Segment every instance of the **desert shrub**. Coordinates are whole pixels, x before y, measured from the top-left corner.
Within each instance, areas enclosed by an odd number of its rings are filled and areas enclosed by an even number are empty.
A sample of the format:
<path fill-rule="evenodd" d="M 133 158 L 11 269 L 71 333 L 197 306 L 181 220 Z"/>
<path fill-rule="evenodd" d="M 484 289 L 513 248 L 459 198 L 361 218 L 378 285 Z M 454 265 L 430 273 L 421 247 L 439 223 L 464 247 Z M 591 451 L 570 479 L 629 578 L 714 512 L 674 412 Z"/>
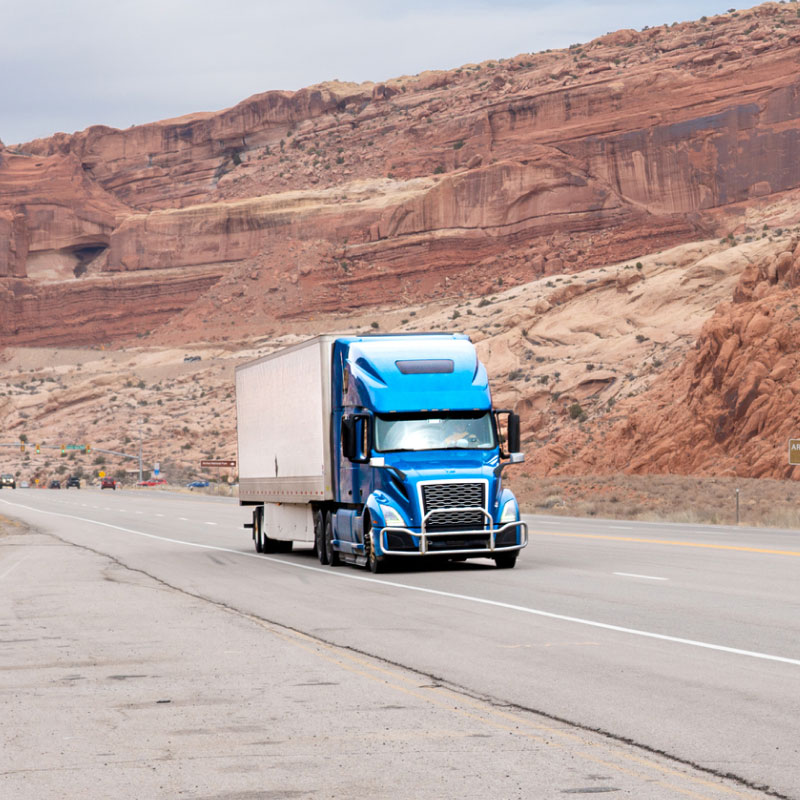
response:
<path fill-rule="evenodd" d="M 576 400 L 569 408 L 569 414 L 571 419 L 576 420 L 582 421 L 586 419 L 586 414 L 579 403 Z"/>

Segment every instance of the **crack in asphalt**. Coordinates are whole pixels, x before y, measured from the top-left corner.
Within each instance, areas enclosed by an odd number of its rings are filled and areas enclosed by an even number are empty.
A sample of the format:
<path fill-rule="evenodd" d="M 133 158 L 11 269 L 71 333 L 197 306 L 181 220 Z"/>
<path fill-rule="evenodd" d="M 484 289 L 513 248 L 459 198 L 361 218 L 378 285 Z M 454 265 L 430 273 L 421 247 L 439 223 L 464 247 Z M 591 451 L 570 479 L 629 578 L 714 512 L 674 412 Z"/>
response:
<path fill-rule="evenodd" d="M 239 609 L 229 604 L 180 587 L 143 569 L 126 564 L 117 557 L 88 546 L 69 541 L 52 532 L 41 530 L 38 526 L 21 523 L 24 527 L 41 535 L 53 538 L 66 545 L 90 552 L 126 570 L 143 576 L 164 588 L 206 603 L 242 618 L 271 625 L 279 629 L 301 635 L 328 647 L 371 659 L 377 662 L 404 670 L 423 679 L 434 682 L 431 688 L 446 688 L 455 694 L 499 708 L 510 709 L 538 716 L 544 719 L 567 726 L 573 729 L 597 735 L 610 741 L 628 746 L 713 777 L 729 781 L 739 786 L 782 800 L 797 800 L 797 798 L 782 793 L 767 785 L 757 783 L 734 773 L 717 770 L 601 728 L 587 725 L 548 712 L 482 693 L 435 674 L 422 671 L 412 666 L 348 645 L 344 645 L 307 631 Z"/>

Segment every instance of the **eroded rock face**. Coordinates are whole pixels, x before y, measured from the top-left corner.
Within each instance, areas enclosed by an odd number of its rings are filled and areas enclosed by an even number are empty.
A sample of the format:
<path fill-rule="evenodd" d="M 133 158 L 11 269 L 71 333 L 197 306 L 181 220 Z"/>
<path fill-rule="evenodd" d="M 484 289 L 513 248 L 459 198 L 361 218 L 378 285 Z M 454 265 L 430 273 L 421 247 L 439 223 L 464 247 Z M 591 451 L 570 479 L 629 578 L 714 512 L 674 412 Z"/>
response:
<path fill-rule="evenodd" d="M 209 274 L 236 276 L 258 269 L 265 283 L 280 286 L 280 302 L 262 305 L 266 319 L 301 317 L 337 302 L 375 304 L 486 292 L 498 277 L 513 283 L 615 262 L 740 225 L 729 211 L 738 204 L 761 203 L 800 186 L 800 82 L 795 65 L 800 51 L 800 20 L 790 5 L 768 4 L 749 11 L 640 32 L 619 31 L 582 46 L 394 80 L 378 85 L 329 83 L 295 92 L 266 92 L 219 113 L 203 113 L 122 130 L 96 126 L 74 135 L 60 134 L 0 152 L 0 280 L 4 299 L 0 344 L 63 339 L 64 321 L 46 299 L 57 291 L 68 306 L 81 300 L 85 322 L 69 329 L 76 342 L 93 341 L 101 319 L 106 340 L 132 331 L 130 296 L 137 286 L 143 291 L 136 305 L 143 326 L 167 319 L 169 308 L 188 309 L 208 288 Z M 185 294 L 161 305 L 157 292 L 162 270 L 183 269 Z M 325 255 L 326 261 L 303 275 L 286 240 L 311 244 Z M 33 320 L 29 310 L 45 304 L 51 313 Z"/>
<path fill-rule="evenodd" d="M 777 478 L 799 477 L 800 468 L 788 464 L 788 441 L 800 432 L 800 246 L 796 237 L 779 250 L 751 263 L 743 272 L 730 302 L 722 303 L 705 325 L 684 363 L 635 400 L 625 401 L 617 411 L 622 418 L 603 437 L 602 446 L 587 446 L 574 436 L 561 442 L 562 460 L 574 467 L 583 464 L 579 471 L 683 474 Z M 544 472 L 557 471 L 551 458 L 539 462 Z"/>

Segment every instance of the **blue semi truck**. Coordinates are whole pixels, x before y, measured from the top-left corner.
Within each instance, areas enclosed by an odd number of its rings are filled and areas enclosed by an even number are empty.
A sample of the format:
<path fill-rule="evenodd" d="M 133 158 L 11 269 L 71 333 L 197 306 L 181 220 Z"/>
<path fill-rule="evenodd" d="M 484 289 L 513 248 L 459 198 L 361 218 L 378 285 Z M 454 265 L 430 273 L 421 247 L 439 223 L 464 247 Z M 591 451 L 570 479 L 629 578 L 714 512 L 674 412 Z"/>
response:
<path fill-rule="evenodd" d="M 257 552 L 289 552 L 296 541 L 312 544 L 322 564 L 352 563 L 381 573 L 390 563 L 416 557 L 491 558 L 499 568 L 512 568 L 529 535 L 513 493 L 503 485 L 503 472 L 507 465 L 522 462 L 519 417 L 511 411 L 493 409 L 487 373 L 467 335 L 427 332 L 423 334 L 323 335 L 236 368 L 236 391 L 240 505 L 252 506 L 252 522 L 248 523 Z"/>

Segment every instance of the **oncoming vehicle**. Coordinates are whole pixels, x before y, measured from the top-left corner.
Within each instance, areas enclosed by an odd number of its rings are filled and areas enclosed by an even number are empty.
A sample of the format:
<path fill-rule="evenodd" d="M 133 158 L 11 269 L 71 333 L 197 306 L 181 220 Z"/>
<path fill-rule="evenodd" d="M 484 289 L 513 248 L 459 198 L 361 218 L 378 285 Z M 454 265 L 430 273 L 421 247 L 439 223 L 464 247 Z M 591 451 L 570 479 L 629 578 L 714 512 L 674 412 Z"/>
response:
<path fill-rule="evenodd" d="M 59 480 L 54 479 L 49 482 L 49 489 L 61 489 L 61 484 Z"/>
<path fill-rule="evenodd" d="M 512 568 L 529 537 L 515 497 L 503 483 L 503 469 L 522 460 L 518 415 L 492 406 L 487 373 L 467 335 L 437 334 L 321 336 L 236 368 L 236 390 L 240 504 L 254 506 L 250 527 L 257 552 L 287 552 L 296 541 L 313 543 L 320 561 L 334 566 L 343 562 L 367 566 L 376 573 L 391 563 L 414 557 L 491 558 L 499 568 Z"/>
<path fill-rule="evenodd" d="M 79 477 L 75 476 L 71 476 L 66 479 L 65 488 L 67 489 L 72 488 L 76 488 L 81 489 L 81 482 Z"/>
<path fill-rule="evenodd" d="M 210 486 L 210 482 L 205 480 L 197 480 L 187 483 L 186 488 L 205 488 Z"/>
<path fill-rule="evenodd" d="M 0 488 L 4 488 L 9 487 L 16 490 L 16 480 L 13 474 L 5 473 L 0 476 Z"/>
<path fill-rule="evenodd" d="M 100 488 L 103 489 L 109 488 L 115 491 L 116 487 L 116 482 L 113 478 L 109 477 L 104 477 L 101 481 Z"/>

